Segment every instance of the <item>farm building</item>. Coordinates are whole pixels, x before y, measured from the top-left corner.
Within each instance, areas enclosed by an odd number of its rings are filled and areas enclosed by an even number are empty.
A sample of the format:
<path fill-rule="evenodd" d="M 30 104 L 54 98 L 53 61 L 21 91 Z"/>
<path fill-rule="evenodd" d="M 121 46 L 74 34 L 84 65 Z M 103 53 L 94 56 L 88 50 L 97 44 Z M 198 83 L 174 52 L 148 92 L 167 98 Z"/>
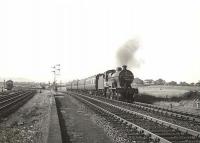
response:
<path fill-rule="evenodd" d="M 155 85 L 154 80 L 150 79 L 146 79 L 145 81 L 144 79 L 144 85 L 154 85 L 154 83 Z"/>

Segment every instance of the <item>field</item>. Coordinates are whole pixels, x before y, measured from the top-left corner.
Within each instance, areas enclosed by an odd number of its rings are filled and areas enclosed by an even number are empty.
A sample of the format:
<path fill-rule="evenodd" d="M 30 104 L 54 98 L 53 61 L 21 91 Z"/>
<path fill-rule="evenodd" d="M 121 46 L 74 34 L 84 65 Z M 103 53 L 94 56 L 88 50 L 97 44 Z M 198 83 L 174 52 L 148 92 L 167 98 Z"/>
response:
<path fill-rule="evenodd" d="M 192 86 L 142 86 L 138 87 L 139 91 L 142 96 L 138 97 L 139 98 L 135 100 L 137 101 L 152 104 L 158 105 L 163 107 L 163 106 L 167 108 L 173 108 L 174 110 L 178 110 L 186 112 L 192 112 L 190 113 L 200 114 L 199 109 L 200 109 L 199 107 L 197 111 L 197 106 L 196 99 L 200 99 L 200 87 Z M 189 92 L 191 91 L 199 91 L 197 92 Z M 167 96 L 167 100 L 166 98 Z"/>
<path fill-rule="evenodd" d="M 180 96 L 187 92 L 192 91 L 200 91 L 200 87 L 192 86 L 157 86 L 159 85 L 155 86 L 154 85 L 152 86 L 142 86 L 138 87 L 139 91 L 141 94 L 145 94 L 152 95 L 158 97 L 165 97 Z"/>

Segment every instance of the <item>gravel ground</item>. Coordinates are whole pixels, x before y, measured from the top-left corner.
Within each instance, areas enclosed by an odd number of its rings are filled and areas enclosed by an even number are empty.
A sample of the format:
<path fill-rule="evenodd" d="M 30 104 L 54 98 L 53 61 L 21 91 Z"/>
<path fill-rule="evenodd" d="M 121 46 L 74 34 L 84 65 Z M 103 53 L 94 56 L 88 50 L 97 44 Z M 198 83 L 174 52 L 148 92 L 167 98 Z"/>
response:
<path fill-rule="evenodd" d="M 56 98 L 57 107 L 58 106 L 59 106 L 62 118 L 64 119 L 65 133 L 63 136 L 65 136 L 64 142 L 77 143 L 125 143 L 126 141 L 121 133 L 112 126 L 112 123 L 106 121 L 106 119 L 96 114 L 90 109 L 86 106 L 74 98 L 68 95 L 63 96 L 65 97 Z"/>
<path fill-rule="evenodd" d="M 0 143 L 42 143 L 46 142 L 48 133 L 50 107 L 50 101 L 52 97 L 50 91 L 42 91 L 42 93 L 38 93 L 17 111 L 6 118 L 4 120 L 0 125 Z"/>

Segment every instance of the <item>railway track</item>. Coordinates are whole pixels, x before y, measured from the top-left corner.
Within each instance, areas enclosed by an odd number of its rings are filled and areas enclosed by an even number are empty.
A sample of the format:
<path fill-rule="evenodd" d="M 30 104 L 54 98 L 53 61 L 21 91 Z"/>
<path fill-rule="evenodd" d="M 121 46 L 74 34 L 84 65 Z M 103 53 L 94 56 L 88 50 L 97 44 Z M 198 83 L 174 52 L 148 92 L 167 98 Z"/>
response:
<path fill-rule="evenodd" d="M 97 99 L 87 96 L 81 94 L 71 93 L 69 94 L 71 95 L 78 99 L 87 104 L 104 116 L 109 120 L 116 123 L 115 124 L 119 129 L 123 131 L 127 139 L 131 142 L 153 142 L 174 143 L 199 143 L 200 141 L 200 137 L 199 132 L 170 123 L 148 116 L 144 114 L 132 111 L 120 106 Z"/>
<path fill-rule="evenodd" d="M 5 117 L 9 115 L 10 113 L 14 111 L 22 105 L 32 97 L 33 97 L 33 95 L 37 92 L 33 90 L 28 90 L 30 91 L 20 91 L 8 94 L 9 95 L 1 96 L 0 99 L 0 120 L 3 117 Z"/>
<path fill-rule="evenodd" d="M 163 120 L 170 123 L 179 125 L 189 129 L 193 130 L 197 132 L 200 132 L 200 118 L 197 117 L 199 116 L 190 116 L 190 114 L 189 113 L 179 112 L 178 111 L 174 112 L 174 110 L 168 110 L 165 108 L 160 108 L 157 106 L 147 104 L 143 103 L 136 102 L 132 103 L 128 103 L 115 100 L 112 100 L 98 96 L 96 96 L 86 95 L 106 102 L 107 102 L 120 107 L 143 114 L 153 117 L 158 119 Z M 193 115 L 192 113 L 191 115 Z M 162 110 L 163 109 L 165 110 Z"/>
<path fill-rule="evenodd" d="M 179 111 L 172 109 L 164 107 L 162 107 L 154 105 L 143 103 L 138 102 L 134 102 L 135 105 L 138 105 L 143 107 L 150 108 L 152 109 L 165 111 L 173 116 L 177 116 L 178 115 L 188 118 L 190 120 L 196 120 L 200 122 L 200 113 L 199 115 L 186 112 L 180 111 Z"/>
<path fill-rule="evenodd" d="M 0 101 L 2 101 L 6 99 L 8 99 L 19 94 L 25 92 L 23 91 L 15 91 L 17 92 L 12 92 L 6 95 L 4 95 L 0 96 Z"/>

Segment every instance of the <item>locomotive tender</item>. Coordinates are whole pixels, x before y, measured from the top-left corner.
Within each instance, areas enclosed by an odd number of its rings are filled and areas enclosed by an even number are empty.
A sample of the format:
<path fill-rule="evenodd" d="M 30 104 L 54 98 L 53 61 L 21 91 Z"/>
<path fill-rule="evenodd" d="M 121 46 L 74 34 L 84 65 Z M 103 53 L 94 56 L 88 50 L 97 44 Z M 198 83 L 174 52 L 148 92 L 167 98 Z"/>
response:
<path fill-rule="evenodd" d="M 81 92 L 93 94 L 106 97 L 112 99 L 120 100 L 122 101 L 129 102 L 133 102 L 134 100 L 134 95 L 135 97 L 138 93 L 138 89 L 137 88 L 133 88 L 132 89 L 131 84 L 133 81 L 134 77 L 133 73 L 129 70 L 127 70 L 127 66 L 125 65 L 124 64 L 123 68 L 119 67 L 115 70 L 109 70 L 104 73 L 102 73 L 83 79 L 79 80 L 75 80 L 71 82 L 66 83 L 66 90 L 76 91 Z"/>

